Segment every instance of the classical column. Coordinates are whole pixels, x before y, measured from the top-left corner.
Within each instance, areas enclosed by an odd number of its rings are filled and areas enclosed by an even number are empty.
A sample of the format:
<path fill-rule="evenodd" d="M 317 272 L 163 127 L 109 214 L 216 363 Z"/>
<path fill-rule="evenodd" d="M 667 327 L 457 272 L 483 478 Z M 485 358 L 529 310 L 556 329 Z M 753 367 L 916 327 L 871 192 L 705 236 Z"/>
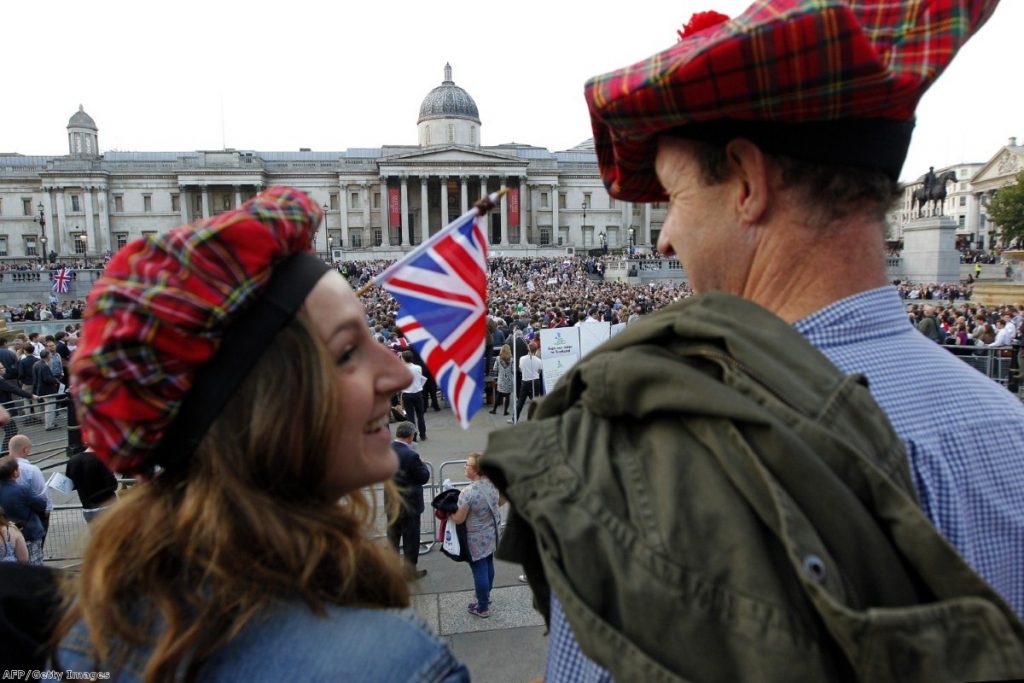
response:
<path fill-rule="evenodd" d="M 420 175 L 420 182 L 421 235 L 418 244 L 426 241 L 429 237 L 429 215 L 428 192 L 427 181 L 428 183 L 428 176 Z"/>
<path fill-rule="evenodd" d="M 389 222 L 390 214 L 390 203 L 388 191 L 388 180 L 387 176 L 380 176 L 381 195 L 380 212 L 380 220 L 382 239 L 390 242 L 390 238 L 389 234 L 390 230 Z M 363 236 L 368 247 L 372 242 L 372 236 L 369 230 L 369 226 L 367 226 L 367 233 Z"/>
<path fill-rule="evenodd" d="M 202 218 L 206 219 L 210 217 L 210 198 L 209 187 L 203 184 L 202 189 L 202 210 L 203 214 Z"/>
<path fill-rule="evenodd" d="M 55 200 L 53 194 L 53 188 L 49 186 L 44 186 L 43 188 L 45 195 L 44 211 L 47 222 L 51 227 L 49 240 L 52 239 L 52 245 L 48 247 L 47 251 L 56 251 L 58 255 L 62 254 L 60 246 L 63 240 L 61 238 L 60 231 L 64 226 L 58 226 L 55 217 Z"/>
<path fill-rule="evenodd" d="M 510 237 L 508 222 L 508 208 L 507 195 L 502 194 L 500 198 L 500 219 L 501 223 L 500 230 L 500 243 L 507 246 L 510 242 L 509 235 Z M 500 176 L 500 190 L 503 191 L 507 188 L 507 176 Z"/>
<path fill-rule="evenodd" d="M 519 176 L 519 220 L 518 243 L 523 244 L 527 243 L 526 235 L 527 231 L 527 225 L 525 219 L 526 215 L 525 210 L 526 190 L 527 187 L 525 177 Z M 530 204 L 532 208 L 532 196 Z"/>
<path fill-rule="evenodd" d="M 967 207 L 966 228 L 971 235 L 974 242 L 972 248 L 977 248 L 979 225 L 979 218 L 980 214 L 978 196 L 976 193 L 969 193 L 967 200 Z"/>
<path fill-rule="evenodd" d="M 179 185 L 179 207 L 181 224 L 185 224 L 189 223 L 187 210 L 188 208 L 188 197 L 186 193 L 187 188 L 183 185 Z"/>
<path fill-rule="evenodd" d="M 68 227 L 66 217 L 65 198 L 63 188 L 57 188 L 56 197 L 57 222 L 60 229 L 62 230 L 67 234 Z M 69 236 L 69 243 L 73 248 L 73 242 Z M 56 226 L 53 230 L 56 231 Z"/>
<path fill-rule="evenodd" d="M 557 181 L 551 184 L 551 195 L 552 229 L 551 245 L 558 245 L 558 241 L 560 234 L 558 212 L 559 202 L 558 185 Z"/>
<path fill-rule="evenodd" d="M 530 223 L 532 234 L 534 241 L 532 242 L 527 238 L 527 243 L 539 243 L 539 229 L 537 226 L 537 202 L 534 193 L 536 189 L 535 185 L 531 183 L 528 185 L 528 189 L 530 196 Z"/>
<path fill-rule="evenodd" d="M 441 214 L 441 226 L 443 227 L 449 224 L 448 209 L 448 176 L 444 175 L 439 176 L 441 193 L 440 192 Z"/>
<path fill-rule="evenodd" d="M 339 184 L 340 193 L 339 212 L 341 236 L 341 243 L 339 247 L 350 246 L 349 233 L 348 210 L 348 186 L 344 181 Z M 325 230 L 328 236 L 330 233 Z"/>
<path fill-rule="evenodd" d="M 361 190 L 364 196 L 363 219 L 363 241 L 367 240 L 370 232 L 370 209 L 372 201 L 372 194 L 369 182 L 364 181 L 360 183 Z"/>
<path fill-rule="evenodd" d="M 408 178 L 404 173 L 401 177 L 401 212 L 400 221 L 401 227 L 400 244 L 404 246 L 411 245 L 411 228 L 409 220 L 408 187 Z"/>
<path fill-rule="evenodd" d="M 480 175 L 480 185 L 481 197 L 486 197 L 488 194 L 487 187 L 488 175 Z"/>
<path fill-rule="evenodd" d="M 97 209 L 99 221 L 99 232 L 103 235 L 105 239 L 110 241 L 110 250 L 116 250 L 116 243 L 110 231 L 109 214 L 109 208 L 106 189 L 100 188 L 97 192 Z"/>
<path fill-rule="evenodd" d="M 644 203 L 643 208 L 643 221 L 640 235 L 637 239 L 637 245 L 649 245 L 651 240 L 651 223 L 652 205 L 649 203 Z"/>
<path fill-rule="evenodd" d="M 622 201 L 622 209 L 620 223 L 621 228 L 619 232 L 617 246 L 621 246 L 624 240 L 628 235 L 628 230 L 631 226 L 633 206 L 631 202 L 626 201 Z"/>
<path fill-rule="evenodd" d="M 461 178 L 461 214 L 465 214 L 468 210 L 468 176 L 464 175 Z"/>
<path fill-rule="evenodd" d="M 91 247 L 99 254 L 105 247 L 101 240 L 101 236 L 97 235 L 94 222 L 94 215 L 91 186 L 83 188 L 83 194 L 85 214 L 85 226 L 87 237 L 87 248 Z"/>

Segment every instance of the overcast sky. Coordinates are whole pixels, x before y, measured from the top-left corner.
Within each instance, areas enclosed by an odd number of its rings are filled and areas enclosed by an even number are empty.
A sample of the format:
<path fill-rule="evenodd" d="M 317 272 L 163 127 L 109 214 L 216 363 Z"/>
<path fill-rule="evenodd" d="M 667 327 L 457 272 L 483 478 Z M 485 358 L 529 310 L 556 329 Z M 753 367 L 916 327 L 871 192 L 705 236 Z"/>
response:
<path fill-rule="evenodd" d="M 746 0 L 632 0 L 628 2 L 523 0 L 511 3 L 401 0 L 358 2 L 179 0 L 175 3 L 50 1 L 15 0 L 4 5 L 5 100 L 0 110 L 0 152 L 52 155 L 67 153 L 66 123 L 81 103 L 98 124 L 101 151 L 185 151 L 228 147 L 266 151 L 296 150 L 303 147 L 326 151 L 416 143 L 416 119 L 422 98 L 442 80 L 445 61 L 452 64 L 454 81 L 471 93 L 480 111 L 484 146 L 515 141 L 562 151 L 592 136 L 582 90 L 586 78 L 640 60 L 676 42 L 675 30 L 695 11 L 714 8 L 734 16 L 747 7 Z M 1005 0 L 985 27 L 965 48 L 921 103 L 917 129 L 902 177 L 907 180 L 935 167 L 967 161 L 987 161 L 1012 136 L 1024 137 L 1024 90 L 1019 84 L 1020 27 L 1024 24 L 1024 0 Z"/>

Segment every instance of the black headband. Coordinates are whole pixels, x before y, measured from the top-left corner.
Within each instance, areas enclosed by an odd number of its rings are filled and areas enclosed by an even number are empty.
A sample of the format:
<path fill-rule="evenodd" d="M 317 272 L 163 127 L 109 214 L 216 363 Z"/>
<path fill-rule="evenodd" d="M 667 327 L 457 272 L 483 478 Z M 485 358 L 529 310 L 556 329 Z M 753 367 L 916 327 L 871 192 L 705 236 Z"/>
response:
<path fill-rule="evenodd" d="M 194 384 L 184 398 L 178 414 L 154 452 L 151 461 L 167 469 L 177 468 L 186 464 L 212 423 L 266 350 L 274 341 L 277 332 L 293 318 L 314 286 L 331 267 L 309 253 L 294 253 L 275 265 L 271 277 L 262 294 L 253 305 L 228 324 L 218 351 L 196 372 Z"/>

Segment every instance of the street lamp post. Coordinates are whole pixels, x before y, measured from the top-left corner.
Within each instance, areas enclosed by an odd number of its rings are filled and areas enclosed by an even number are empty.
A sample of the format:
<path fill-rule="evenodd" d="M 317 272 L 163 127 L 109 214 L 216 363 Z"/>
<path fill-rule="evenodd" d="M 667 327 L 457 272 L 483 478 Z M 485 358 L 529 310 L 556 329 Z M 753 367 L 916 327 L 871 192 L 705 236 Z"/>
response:
<path fill-rule="evenodd" d="M 333 236 L 328 235 L 327 239 L 329 260 L 333 263 L 333 240 L 334 242 Z"/>
<path fill-rule="evenodd" d="M 630 248 L 630 254 L 633 254 L 635 250 L 635 229 L 630 227 L 628 234 L 629 234 Z"/>
<path fill-rule="evenodd" d="M 585 230 L 586 226 L 586 212 L 588 207 L 586 201 L 583 201 L 582 204 L 583 219 L 582 224 L 581 231 L 585 236 L 586 232 Z"/>
<path fill-rule="evenodd" d="M 44 205 L 40 201 L 37 206 L 38 212 L 38 216 L 34 220 L 40 224 L 41 232 L 41 240 L 42 250 L 40 256 L 40 263 L 44 263 L 47 252 L 47 239 L 45 230 L 46 220 L 45 222 Z"/>
<path fill-rule="evenodd" d="M 328 203 L 322 204 L 323 212 L 323 221 L 325 233 L 327 235 L 328 249 L 328 256 L 330 259 L 330 236 L 328 230 L 328 212 L 330 208 Z"/>
<path fill-rule="evenodd" d="M 607 238 L 605 232 L 602 231 L 599 235 L 600 240 L 601 244 L 602 250 L 606 255 L 607 251 Z"/>

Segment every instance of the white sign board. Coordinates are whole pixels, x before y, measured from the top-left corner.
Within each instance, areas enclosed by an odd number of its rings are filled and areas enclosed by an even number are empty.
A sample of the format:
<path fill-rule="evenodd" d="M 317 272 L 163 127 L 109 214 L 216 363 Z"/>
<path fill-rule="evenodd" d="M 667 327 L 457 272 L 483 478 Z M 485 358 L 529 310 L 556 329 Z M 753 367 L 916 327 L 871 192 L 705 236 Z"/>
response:
<path fill-rule="evenodd" d="M 580 358 L 585 357 L 586 355 L 609 339 L 610 333 L 610 322 L 595 322 L 593 323 L 584 323 L 578 326 L 580 338 Z"/>
<path fill-rule="evenodd" d="M 545 329 L 540 330 L 540 354 L 542 362 L 545 393 L 551 391 L 559 378 L 564 374 L 580 359 L 580 347 L 579 328 L 573 327 Z"/>

